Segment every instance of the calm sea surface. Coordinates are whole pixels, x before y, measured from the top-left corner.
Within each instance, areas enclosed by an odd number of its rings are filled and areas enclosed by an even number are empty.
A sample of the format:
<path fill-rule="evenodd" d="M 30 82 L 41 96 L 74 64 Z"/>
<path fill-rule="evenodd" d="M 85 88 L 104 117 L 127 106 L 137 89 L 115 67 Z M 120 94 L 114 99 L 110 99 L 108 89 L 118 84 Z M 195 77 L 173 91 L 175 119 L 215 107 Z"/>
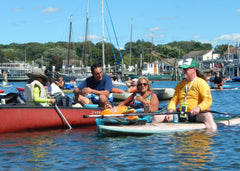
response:
<path fill-rule="evenodd" d="M 106 171 L 123 170 L 139 170 L 143 171 L 156 169 L 165 170 L 240 170 L 240 126 L 232 127 L 220 127 L 217 132 L 213 133 L 204 131 L 193 131 L 182 133 L 165 134 L 137 137 L 132 136 L 120 137 L 97 137 L 96 127 L 81 128 L 69 130 L 56 130 L 40 131 L 16 133 L 0 134 L 0 169 L 3 170 L 102 170 Z M 236 114 L 240 113 L 239 105 L 240 97 L 240 83 L 227 83 L 230 85 L 238 88 L 238 90 L 226 91 L 212 91 L 213 103 L 211 110 Z M 151 87 L 175 87 L 178 82 L 162 81 L 153 83 Z M 12 82 L 13 87 L 8 88 L 4 88 L 6 93 L 11 92 L 17 92 L 16 87 L 23 87 L 25 83 Z M 168 102 L 161 102 L 160 106 L 167 106 Z"/>

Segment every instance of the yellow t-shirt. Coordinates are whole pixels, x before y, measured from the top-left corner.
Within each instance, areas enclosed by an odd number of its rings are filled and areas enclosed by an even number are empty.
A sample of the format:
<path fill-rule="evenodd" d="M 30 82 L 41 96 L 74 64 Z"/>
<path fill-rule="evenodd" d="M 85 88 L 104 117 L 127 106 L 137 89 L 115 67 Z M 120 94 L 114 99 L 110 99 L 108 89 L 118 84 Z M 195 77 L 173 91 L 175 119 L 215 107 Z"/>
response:
<path fill-rule="evenodd" d="M 198 106 L 202 109 L 200 110 L 203 111 L 208 110 L 212 103 L 212 97 L 210 92 L 210 88 L 206 81 L 201 78 L 197 77 L 196 77 L 194 81 L 190 90 L 188 91 L 190 84 L 191 86 L 192 81 L 187 83 L 187 90 L 188 92 L 187 97 L 185 103 L 188 103 L 187 112 L 191 111 L 194 107 Z M 171 109 L 176 110 L 176 108 L 179 102 L 179 107 L 181 110 L 181 103 L 184 103 L 184 99 L 186 94 L 186 90 L 185 86 L 186 80 L 183 80 L 177 85 L 175 89 L 175 93 L 168 106 L 168 109 Z"/>

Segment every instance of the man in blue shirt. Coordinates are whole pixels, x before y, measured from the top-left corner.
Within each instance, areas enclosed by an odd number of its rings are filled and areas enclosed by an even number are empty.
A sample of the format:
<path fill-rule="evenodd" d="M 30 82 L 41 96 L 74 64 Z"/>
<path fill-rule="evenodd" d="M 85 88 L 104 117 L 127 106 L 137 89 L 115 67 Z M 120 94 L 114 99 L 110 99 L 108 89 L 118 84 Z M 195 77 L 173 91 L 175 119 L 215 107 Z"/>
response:
<path fill-rule="evenodd" d="M 112 88 L 112 81 L 110 76 L 103 74 L 102 68 L 99 64 L 95 64 L 91 66 L 92 77 L 89 77 L 76 88 L 74 90 L 74 96 L 73 98 L 75 103 L 80 103 L 81 105 L 90 104 L 99 104 L 99 107 L 105 107 L 106 104 L 113 103 Z"/>

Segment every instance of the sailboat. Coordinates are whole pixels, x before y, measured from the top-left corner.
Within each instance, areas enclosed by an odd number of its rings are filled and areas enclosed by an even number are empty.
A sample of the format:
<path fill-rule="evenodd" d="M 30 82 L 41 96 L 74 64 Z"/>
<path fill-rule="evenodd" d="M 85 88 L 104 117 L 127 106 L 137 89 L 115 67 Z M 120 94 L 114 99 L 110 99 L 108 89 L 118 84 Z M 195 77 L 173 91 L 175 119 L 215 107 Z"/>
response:
<path fill-rule="evenodd" d="M 68 82 L 74 79 L 74 80 L 78 81 L 82 81 L 86 79 L 86 77 L 90 76 L 90 67 L 84 67 L 84 64 L 83 67 L 76 67 L 70 64 L 71 61 L 70 60 L 71 42 L 72 24 L 72 16 L 71 14 L 70 23 L 69 35 L 68 48 L 67 63 L 63 63 L 64 72 L 62 73 L 58 73 L 57 72 L 58 76 L 62 76 L 64 81 L 67 82 Z"/>
<path fill-rule="evenodd" d="M 88 18 L 89 4 L 89 0 L 88 0 L 87 7 L 86 24 L 85 37 L 84 48 L 83 52 L 84 52 L 83 56 L 83 60 L 82 63 L 83 63 L 82 67 L 78 67 L 71 68 L 70 65 L 69 60 L 70 50 L 70 46 L 69 44 L 68 53 L 68 61 L 66 65 L 66 68 L 64 74 L 62 73 L 59 74 L 62 76 L 63 76 L 64 80 L 67 80 L 75 78 L 76 81 L 82 81 L 86 79 L 84 78 L 91 76 L 91 72 L 87 62 L 87 43 L 88 27 L 88 23 L 89 19 Z M 106 72 L 105 58 L 104 39 L 105 41 L 104 30 L 104 15 L 103 0 L 102 1 L 101 5 L 102 7 L 102 67 L 104 72 Z M 72 20 L 72 16 L 71 18 L 70 25 L 69 39 L 69 43 L 70 45 L 71 38 Z M 123 59 L 121 55 L 121 52 L 119 47 L 120 58 L 121 56 L 122 62 L 122 67 L 124 66 Z M 110 68 L 107 69 L 110 71 Z M 115 39 L 116 37 L 116 33 L 115 35 Z M 115 32 L 115 30 L 114 29 L 114 34 Z M 110 17 L 111 19 L 111 16 Z M 113 27 L 113 24 L 112 25 Z M 117 43 L 118 45 L 118 42 Z"/>

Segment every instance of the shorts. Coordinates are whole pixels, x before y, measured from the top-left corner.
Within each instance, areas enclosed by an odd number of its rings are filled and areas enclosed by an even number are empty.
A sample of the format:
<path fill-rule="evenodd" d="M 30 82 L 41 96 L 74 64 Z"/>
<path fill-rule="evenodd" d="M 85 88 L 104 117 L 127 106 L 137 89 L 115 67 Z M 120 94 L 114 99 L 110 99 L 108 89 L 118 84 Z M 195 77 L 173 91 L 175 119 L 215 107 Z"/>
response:
<path fill-rule="evenodd" d="M 179 122 L 196 122 L 196 116 L 198 115 L 191 115 L 191 114 L 186 116 L 188 117 L 186 118 L 180 118 L 180 113 L 179 115 Z"/>
<path fill-rule="evenodd" d="M 89 100 L 90 98 L 93 104 L 98 104 L 99 102 L 99 96 L 94 94 L 88 94 L 90 95 L 86 96 L 87 98 L 88 96 Z M 112 93 L 110 93 L 108 98 L 109 102 L 113 105 L 113 97 Z"/>

